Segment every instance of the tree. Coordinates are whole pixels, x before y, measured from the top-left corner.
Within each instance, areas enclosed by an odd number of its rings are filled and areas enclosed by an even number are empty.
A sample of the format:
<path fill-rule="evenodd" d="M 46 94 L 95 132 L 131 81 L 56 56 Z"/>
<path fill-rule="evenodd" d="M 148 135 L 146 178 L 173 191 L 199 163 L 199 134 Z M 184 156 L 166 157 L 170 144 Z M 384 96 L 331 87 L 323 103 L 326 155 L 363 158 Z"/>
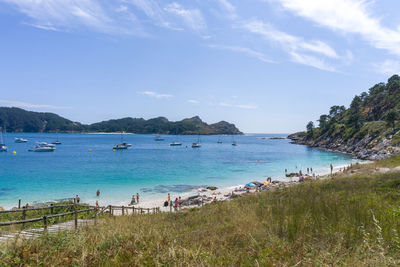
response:
<path fill-rule="evenodd" d="M 312 137 L 313 135 L 314 128 L 314 124 L 311 120 L 307 125 L 306 127 L 307 131 L 307 135 L 308 137 Z"/>
<path fill-rule="evenodd" d="M 394 132 L 395 126 L 395 122 L 398 118 L 399 117 L 398 112 L 393 109 L 389 111 L 388 111 L 386 115 L 385 122 L 386 120 L 387 124 L 392 126 Z"/>
<path fill-rule="evenodd" d="M 323 114 L 322 116 L 321 114 L 319 121 L 318 119 L 320 129 L 323 130 L 327 125 L 329 120 L 329 116 L 325 114 Z"/>

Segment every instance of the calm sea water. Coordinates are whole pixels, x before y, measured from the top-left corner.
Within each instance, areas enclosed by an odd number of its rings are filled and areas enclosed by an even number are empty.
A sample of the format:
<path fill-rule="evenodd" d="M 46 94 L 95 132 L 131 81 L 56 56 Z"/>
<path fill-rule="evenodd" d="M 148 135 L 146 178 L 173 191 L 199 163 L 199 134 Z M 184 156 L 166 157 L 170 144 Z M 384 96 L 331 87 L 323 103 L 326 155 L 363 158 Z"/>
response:
<path fill-rule="evenodd" d="M 191 187 L 211 185 L 221 187 L 234 186 L 256 180 L 263 181 L 268 177 L 284 180 L 285 168 L 290 172 L 311 167 L 319 172 L 326 171 L 331 163 L 335 166 L 353 163 L 357 161 L 344 154 L 331 152 L 290 144 L 288 140 L 280 140 L 260 139 L 265 136 L 286 136 L 273 134 L 235 136 L 238 146 L 232 146 L 232 136 L 222 136 L 222 144 L 217 144 L 218 136 L 202 136 L 200 140 L 203 147 L 196 149 L 191 148 L 191 143 L 197 141 L 198 136 L 163 136 L 166 141 L 154 141 L 154 135 L 125 135 L 123 140 L 134 145 L 130 149 L 122 151 L 113 151 L 112 146 L 120 142 L 120 135 L 90 134 L 45 134 L 32 133 L 14 134 L 8 133 L 5 140 L 10 151 L 0 154 L 0 206 L 9 208 L 17 205 L 18 199 L 22 199 L 22 204 L 49 201 L 71 197 L 79 194 L 84 202 L 95 203 L 95 193 L 97 189 L 101 190 L 100 204 L 112 204 L 128 203 L 132 194 L 139 192 L 143 201 L 162 196 L 165 197 L 168 192 L 174 195 L 188 191 Z M 45 153 L 27 152 L 38 141 L 52 142 L 58 138 L 62 143 L 55 152 Z M 24 137 L 30 142 L 22 144 L 14 143 L 14 137 Z M 184 144 L 180 147 L 170 147 L 169 142 L 178 141 Z"/>

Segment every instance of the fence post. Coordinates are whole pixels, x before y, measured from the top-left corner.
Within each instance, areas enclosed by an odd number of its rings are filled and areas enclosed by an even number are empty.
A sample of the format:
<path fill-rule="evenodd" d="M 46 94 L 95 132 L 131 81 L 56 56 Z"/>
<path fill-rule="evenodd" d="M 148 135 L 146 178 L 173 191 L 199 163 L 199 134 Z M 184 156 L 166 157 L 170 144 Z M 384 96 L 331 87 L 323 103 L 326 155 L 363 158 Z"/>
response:
<path fill-rule="evenodd" d="M 43 216 L 44 231 L 47 231 L 47 216 Z"/>
<path fill-rule="evenodd" d="M 21 199 L 19 199 L 18 204 L 18 209 L 21 209 Z"/>
<path fill-rule="evenodd" d="M 149 215 L 150 212 L 150 208 L 147 209 Z"/>
<path fill-rule="evenodd" d="M 51 214 L 53 214 L 54 210 L 53 203 L 49 204 L 51 205 Z"/>
<path fill-rule="evenodd" d="M 172 202 L 171 200 L 169 204 L 170 210 L 171 213 L 172 211 Z"/>
<path fill-rule="evenodd" d="M 133 216 L 135 213 L 135 207 L 133 205 Z"/>
<path fill-rule="evenodd" d="M 96 226 L 97 222 L 97 207 L 95 207 L 94 210 L 94 223 Z"/>
<path fill-rule="evenodd" d="M 76 198 L 74 198 L 74 207 L 73 205 L 74 211 L 74 221 L 75 229 L 77 229 L 78 223 L 78 216 L 76 204 Z"/>
<path fill-rule="evenodd" d="M 122 216 L 124 216 L 125 215 L 124 206 L 122 206 Z"/>
<path fill-rule="evenodd" d="M 26 208 L 24 205 L 22 213 L 22 220 L 25 220 L 26 218 Z M 22 229 L 24 229 L 25 225 L 25 223 L 22 224 Z"/>
<path fill-rule="evenodd" d="M 109 205 L 109 210 L 110 218 L 112 215 L 112 207 L 113 206 Z"/>

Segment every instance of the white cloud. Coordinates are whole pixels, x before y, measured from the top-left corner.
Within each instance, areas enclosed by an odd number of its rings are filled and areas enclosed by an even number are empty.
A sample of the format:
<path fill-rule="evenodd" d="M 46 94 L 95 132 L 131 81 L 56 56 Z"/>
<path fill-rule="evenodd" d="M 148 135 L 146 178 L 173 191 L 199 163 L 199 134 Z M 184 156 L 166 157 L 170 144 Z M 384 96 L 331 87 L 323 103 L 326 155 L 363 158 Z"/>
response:
<path fill-rule="evenodd" d="M 273 60 L 269 59 L 266 55 L 262 53 L 246 47 L 235 46 L 217 45 L 208 45 L 208 47 L 213 48 L 231 51 L 233 52 L 242 53 L 252 57 L 254 57 L 264 62 L 271 63 L 275 63 Z"/>
<path fill-rule="evenodd" d="M 220 7 L 229 19 L 236 19 L 238 17 L 236 11 L 236 7 L 233 5 L 227 0 L 216 0 L 218 3 Z"/>
<path fill-rule="evenodd" d="M 97 0 L 35 0 L 0 0 L 0 2 L 4 2 L 13 5 L 17 10 L 30 18 L 31 22 L 24 23 L 45 30 L 61 30 L 66 31 L 72 29 L 78 30 L 84 28 L 104 33 L 131 34 L 143 34 L 140 26 L 133 13 L 128 10 L 126 6 L 122 5 L 106 5 Z"/>
<path fill-rule="evenodd" d="M 189 99 L 188 102 L 194 104 L 199 104 L 200 102 L 200 101 L 192 99 Z"/>
<path fill-rule="evenodd" d="M 36 104 L 18 101 L 8 100 L 0 99 L 0 103 L 1 103 L 9 107 L 31 108 L 37 109 L 41 108 L 42 109 L 68 109 L 72 107 L 63 106 L 59 106 L 43 104 Z"/>
<path fill-rule="evenodd" d="M 358 34 L 376 48 L 384 49 L 393 54 L 400 55 L 400 33 L 399 29 L 393 30 L 383 26 L 378 18 L 372 17 L 370 7 L 375 1 L 357 0 L 326 0 L 322 1 L 310 0 L 273 0 L 279 2 L 284 8 L 293 12 L 297 15 L 308 19 L 315 22 L 319 25 L 336 31 L 340 31 L 347 33 Z"/>
<path fill-rule="evenodd" d="M 231 104 L 223 102 L 219 103 L 219 106 L 226 107 L 238 108 L 245 109 L 258 109 L 258 106 L 256 105 L 237 104 Z"/>
<path fill-rule="evenodd" d="M 335 71 L 334 67 L 329 65 L 323 60 L 318 58 L 314 55 L 309 55 L 305 53 L 312 53 L 321 56 L 334 59 L 338 59 L 339 57 L 334 49 L 327 44 L 319 40 L 314 40 L 307 42 L 301 38 L 276 29 L 271 25 L 258 20 L 253 20 L 248 22 L 242 23 L 240 27 L 250 32 L 258 35 L 269 41 L 271 41 L 277 44 L 285 50 L 291 57 L 292 61 L 323 70 L 330 71 Z"/>
<path fill-rule="evenodd" d="M 375 69 L 379 72 L 385 75 L 387 75 L 400 74 L 400 63 L 399 61 L 391 60 L 385 60 L 384 62 L 377 64 L 374 65 Z"/>
<path fill-rule="evenodd" d="M 144 91 L 142 92 L 138 92 L 139 94 L 144 95 L 155 98 L 159 99 L 163 99 L 163 98 L 165 99 L 173 97 L 173 95 L 167 94 L 161 94 L 151 91 Z"/>
<path fill-rule="evenodd" d="M 200 10 L 198 9 L 187 9 L 183 8 L 179 3 L 174 2 L 172 3 L 167 5 L 164 9 L 165 11 L 178 17 L 182 19 L 185 24 L 192 29 L 196 31 L 201 31 L 206 29 L 207 25 Z"/>

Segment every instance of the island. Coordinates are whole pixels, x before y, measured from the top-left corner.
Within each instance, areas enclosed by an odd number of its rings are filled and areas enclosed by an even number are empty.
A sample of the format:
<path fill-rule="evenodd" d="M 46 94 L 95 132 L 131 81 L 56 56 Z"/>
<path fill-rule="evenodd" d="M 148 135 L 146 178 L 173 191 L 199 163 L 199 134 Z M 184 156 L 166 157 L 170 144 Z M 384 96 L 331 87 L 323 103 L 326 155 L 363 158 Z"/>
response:
<path fill-rule="evenodd" d="M 208 124 L 204 122 L 197 116 L 173 122 L 164 117 L 159 117 L 151 119 L 135 118 L 129 117 L 109 120 L 91 124 L 84 124 L 72 121 L 53 113 L 28 111 L 20 108 L 12 107 L 0 107 L 0 126 L 5 128 L 9 132 L 59 132 L 82 133 L 101 132 L 105 133 L 120 132 L 142 134 L 162 134 L 185 135 L 240 135 L 244 134 L 233 124 L 225 121 L 216 122 L 218 123 Z"/>

